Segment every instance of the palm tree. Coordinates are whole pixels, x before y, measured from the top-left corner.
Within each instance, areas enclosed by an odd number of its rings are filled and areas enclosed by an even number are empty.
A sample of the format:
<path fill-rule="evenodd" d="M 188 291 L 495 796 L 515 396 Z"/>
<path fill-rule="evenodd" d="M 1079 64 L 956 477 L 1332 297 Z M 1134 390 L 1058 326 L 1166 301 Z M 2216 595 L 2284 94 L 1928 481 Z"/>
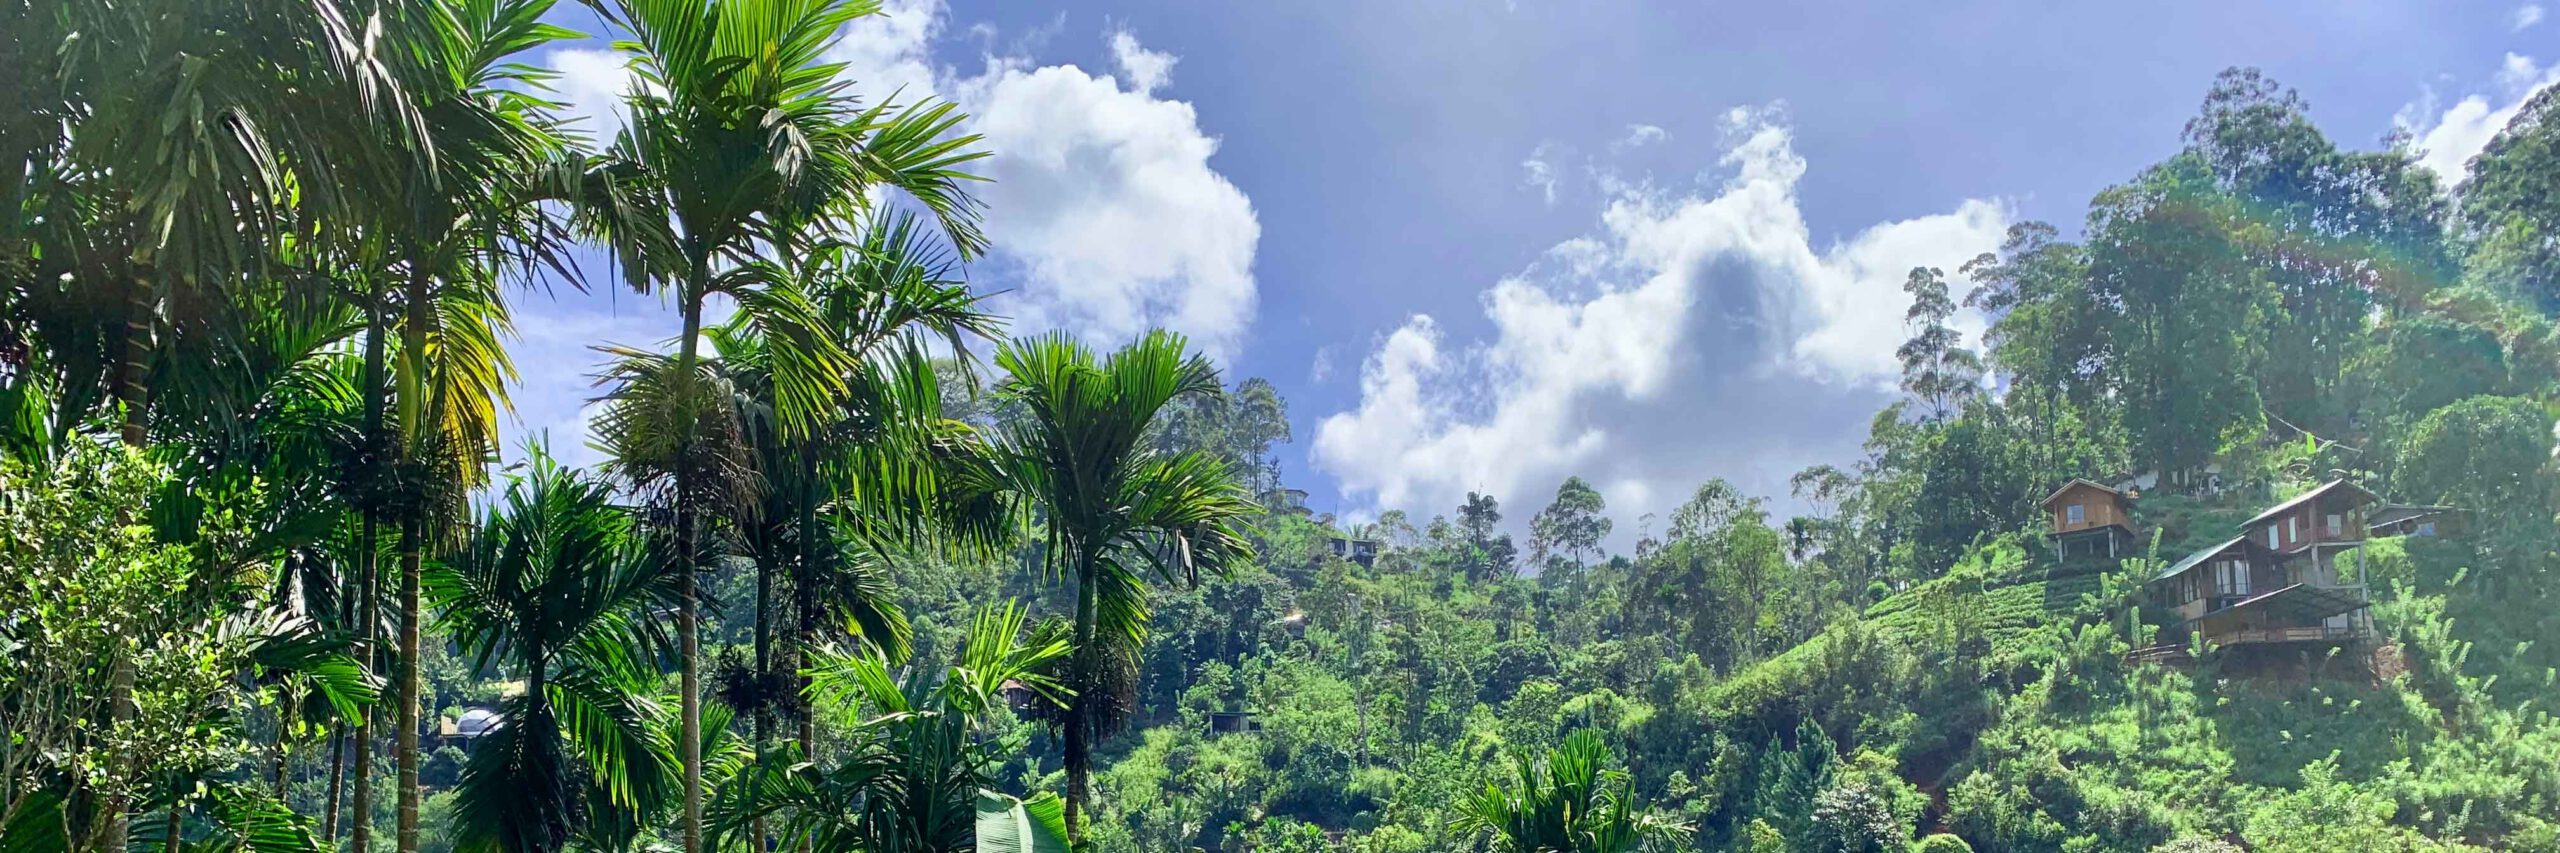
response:
<path fill-rule="evenodd" d="M 904 661 L 910 632 L 879 571 L 880 545 L 986 545 L 998 530 L 932 522 L 955 520 L 936 511 L 941 451 L 962 438 L 960 428 L 943 420 L 930 349 L 935 344 L 964 357 L 971 338 L 992 338 L 997 324 L 956 276 L 954 257 L 912 214 L 901 212 L 865 220 L 855 242 L 827 240 L 775 263 L 775 275 L 790 275 L 807 296 L 823 333 L 845 356 L 840 395 L 823 403 L 810 434 L 789 439 L 772 417 L 785 404 L 776 397 L 771 350 L 751 328 L 737 326 L 713 337 L 722 362 L 734 365 L 750 455 L 763 482 L 762 506 L 742 538 L 757 567 L 754 690 L 740 691 L 755 706 L 755 741 L 762 750 L 789 671 L 785 659 L 816 643 L 823 624 L 855 625 L 855 639 L 878 648 L 891 662 Z M 776 655 L 775 626 L 786 622 L 773 596 L 779 580 L 788 580 L 792 602 L 787 654 Z M 801 749 L 812 749 L 810 718 L 802 714 Z"/>
<path fill-rule="evenodd" d="M 788 748 L 771 753 L 732 779 L 712 805 L 715 837 L 725 842 L 758 840 L 767 821 L 779 827 L 780 843 L 804 843 L 813 849 L 911 853 L 975 850 L 991 853 L 1065 853 L 1066 837 L 1060 806 L 1054 793 L 1025 800 L 991 790 L 993 771 L 1006 757 L 980 725 L 999 703 L 1009 682 L 1052 701 L 1063 689 L 1043 671 L 1072 652 L 1062 638 L 1027 634 L 1023 608 L 1013 603 L 983 608 L 975 616 L 956 663 L 943 673 L 910 667 L 902 680 L 876 648 L 866 646 L 850 652 L 827 648 L 813 653 L 808 692 L 815 709 L 841 722 L 850 745 L 829 761 L 817 761 Z"/>
<path fill-rule="evenodd" d="M 713 295 L 736 296 L 741 312 L 759 313 L 778 330 L 800 306 L 761 299 L 762 294 L 783 292 L 738 271 L 753 260 L 759 245 L 833 210 L 864 208 L 875 185 L 899 189 L 932 213 L 958 250 L 969 255 L 982 249 L 975 204 L 960 188 L 976 137 L 945 138 L 961 118 L 949 105 L 859 107 L 824 56 L 842 27 L 878 8 L 860 0 L 623 0 L 604 11 L 611 24 L 630 36 L 622 42 L 642 82 L 626 95 L 627 119 L 599 171 L 607 191 L 585 210 L 590 227 L 614 247 L 633 288 L 672 295 L 683 321 L 676 354 L 658 389 L 666 444 L 665 494 L 672 500 L 673 538 L 686 565 L 699 565 L 697 518 L 706 510 L 694 485 L 696 429 L 721 398 L 697 369 L 705 303 Z M 699 851 L 701 788 L 698 605 L 688 573 L 678 617 L 686 791 L 684 850 Z M 785 351 L 776 341 L 777 422 L 793 437 L 808 434 L 818 402 L 833 393 L 841 357 L 822 344 L 809 351 Z M 787 334 L 790 344 L 825 343 Z"/>
<path fill-rule="evenodd" d="M 123 443 L 139 446 L 150 439 L 148 412 L 166 392 L 158 383 L 186 361 L 162 353 L 210 343 L 226 303 L 270 274 L 297 267 L 296 244 L 349 204 L 337 177 L 407 143 L 376 134 L 391 145 L 349 144 L 361 129 L 408 125 L 402 88 L 362 34 L 367 18 L 329 0 L 280 4 L 250 0 L 81 1 L 0 6 L 0 44 L 20 77 L 0 105 L 0 149 L 15 202 L 0 236 L 0 267 L 27 274 L 7 322 L 11 336 L 37 345 L 6 347 L 24 356 L 5 390 L 17 425 L 11 449 L 25 458 L 61 447 L 95 411 L 113 414 Z M 123 803 L 109 801 L 96 823 L 103 838 L 124 835 Z M 117 693 L 127 690 L 132 674 L 120 668 L 109 676 Z M 130 702 L 115 701 L 110 722 L 128 718 Z"/>
<path fill-rule="evenodd" d="M 1670 850 L 1688 830 L 1687 826 L 1636 805 L 1631 778 L 1622 771 L 1607 768 L 1611 755 L 1595 730 L 1578 730 L 1539 761 L 1524 752 L 1514 753 L 1514 785 L 1490 784 L 1461 804 L 1457 827 L 1484 835 L 1497 853 L 1633 853 L 1640 850 Z"/>
<path fill-rule="evenodd" d="M 399 158 L 361 177 L 380 206 L 368 211 L 362 256 L 388 262 L 366 284 L 365 390 L 368 467 L 361 475 L 363 590 L 374 590 L 378 527 L 386 519 L 396 522 L 400 541 L 394 713 L 398 851 L 412 853 L 418 844 L 421 597 L 421 576 L 430 541 L 451 541 L 469 492 L 486 482 L 486 461 L 494 456 L 497 418 L 512 371 L 500 342 L 510 327 L 499 289 L 506 274 L 556 262 L 567 233 L 538 203 L 570 193 L 576 162 L 545 101 L 529 95 L 548 77 L 515 59 L 569 33 L 541 22 L 552 0 L 414 0 L 387 6 L 394 65 L 416 109 L 416 122 L 391 132 L 417 141 Z M 360 847 L 367 837 L 368 750 L 357 753 L 355 837 Z"/>
<path fill-rule="evenodd" d="M 481 671 L 500 670 L 522 677 L 524 689 L 506 703 L 497 726 L 474 745 L 457 794 L 455 832 L 457 849 L 468 851 L 556 851 L 595 827 L 591 814 L 638 814 L 670 800 L 676 768 L 653 734 L 657 677 L 654 654 L 668 639 L 650 614 L 676 604 L 675 576 L 635 532 L 632 514 L 616 504 L 607 482 L 558 465 L 535 447 L 528 474 L 512 481 L 464 545 L 427 572 L 429 593 L 459 648 Z M 635 827 L 640 820 L 610 821 Z"/>
<path fill-rule="evenodd" d="M 1066 683 L 1073 693 L 1063 720 L 1068 782 L 1067 822 L 1072 832 L 1087 806 L 1092 740 L 1104 726 L 1104 707 L 1120 698 L 1103 693 L 1106 666 L 1124 666 L 1143 644 L 1147 629 L 1146 577 L 1168 582 L 1195 581 L 1202 570 L 1218 572 L 1251 556 L 1251 547 L 1235 523 L 1256 511 L 1233 472 L 1218 458 L 1204 452 L 1162 450 L 1145 439 L 1166 406 L 1187 397 L 1218 392 L 1217 371 L 1177 334 L 1156 330 L 1098 363 L 1092 350 L 1062 333 L 1011 342 L 999 348 L 995 361 L 1006 373 L 996 392 L 1021 412 L 997 427 L 979 474 L 983 488 L 1008 497 L 1044 522 L 1046 571 L 1073 584 L 1075 653 Z"/>

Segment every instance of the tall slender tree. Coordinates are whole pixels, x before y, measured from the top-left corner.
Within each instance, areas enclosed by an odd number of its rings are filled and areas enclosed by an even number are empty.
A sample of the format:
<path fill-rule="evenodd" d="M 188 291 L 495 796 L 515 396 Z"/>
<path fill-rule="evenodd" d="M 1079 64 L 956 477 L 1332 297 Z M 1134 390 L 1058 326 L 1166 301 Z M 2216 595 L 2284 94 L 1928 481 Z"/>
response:
<path fill-rule="evenodd" d="M 426 587 L 462 652 L 481 670 L 498 665 L 525 678 L 525 690 L 507 703 L 493 732 L 474 746 L 460 782 L 454 824 L 456 848 L 467 851 L 561 851 L 577 834 L 597 829 L 593 814 L 637 814 L 670 801 L 676 769 L 653 735 L 657 673 L 651 663 L 668 638 L 652 613 L 675 604 L 675 575 L 663 567 L 664 552 L 650 553 L 605 481 L 559 466 L 536 448 L 527 475 L 512 481 L 467 542 L 429 570 Z"/>
<path fill-rule="evenodd" d="M 1234 471 L 1205 451 L 1163 451 L 1144 439 L 1168 404 L 1187 396 L 1218 393 L 1218 374 L 1205 358 L 1188 352 L 1182 336 L 1157 330 L 1105 358 L 1063 333 L 1013 341 L 999 348 L 995 361 L 1006 372 L 996 391 L 1020 412 L 997 427 L 980 475 L 987 490 L 1009 496 L 1025 514 L 1036 511 L 1045 531 L 1046 570 L 1075 589 L 1074 652 L 1066 682 L 1072 692 L 1063 721 L 1070 833 L 1081 839 L 1081 817 L 1088 808 L 1093 741 L 1121 698 L 1106 691 L 1106 667 L 1127 667 L 1148 631 L 1147 577 L 1166 582 L 1195 582 L 1202 571 L 1222 572 L 1253 553 L 1237 522 L 1257 510 Z"/>
<path fill-rule="evenodd" d="M 687 565 L 700 565 L 701 467 L 693 457 L 700 425 L 725 398 L 698 369 L 706 303 L 716 295 L 730 296 L 743 311 L 806 328 L 806 301 L 789 301 L 764 277 L 742 270 L 766 238 L 827 212 L 867 207 L 873 186 L 898 189 L 930 211 L 964 256 L 983 248 L 975 203 L 961 189 L 976 137 L 949 133 L 962 117 L 947 104 L 861 105 L 826 56 L 844 26 L 878 10 L 877 4 L 852 0 L 734 0 L 715 4 L 672 0 L 627 0 L 601 8 L 612 25 L 629 36 L 617 46 L 629 54 L 640 81 L 625 97 L 627 119 L 600 167 L 609 192 L 587 210 L 589 224 L 616 249 L 631 287 L 670 295 L 683 321 L 675 355 L 653 390 L 656 427 L 634 432 L 664 437 L 658 461 L 630 460 L 663 473 L 673 539 Z M 702 850 L 698 600 L 688 573 L 677 615 L 685 777 L 684 850 Z M 777 397 L 789 403 L 776 422 L 795 438 L 811 429 L 819 402 L 834 392 L 842 356 L 823 339 L 793 336 L 796 347 L 776 362 Z"/>
<path fill-rule="evenodd" d="M 397 850 L 413 853 L 419 844 L 422 597 L 424 562 L 434 543 L 457 540 L 468 493 L 486 482 L 486 465 L 495 452 L 497 418 L 513 370 L 499 341 L 510 331 L 507 310 L 499 292 L 505 278 L 558 258 L 567 231 L 539 202 L 564 195 L 576 164 L 547 103 L 531 95 L 548 76 L 516 59 L 571 32 L 542 22 L 552 0 L 416 0 L 386 7 L 394 46 L 388 62 L 400 76 L 417 114 L 407 154 L 368 176 L 377 206 L 368 218 L 387 266 L 369 287 L 366 375 L 370 494 L 359 553 L 379 554 L 374 534 L 383 520 L 395 523 L 400 538 L 393 709 Z M 358 840 L 369 835 L 361 807 L 355 817 Z M 358 772 L 358 800 L 364 799 L 366 772 Z M 371 589 L 380 572 L 364 569 Z"/>

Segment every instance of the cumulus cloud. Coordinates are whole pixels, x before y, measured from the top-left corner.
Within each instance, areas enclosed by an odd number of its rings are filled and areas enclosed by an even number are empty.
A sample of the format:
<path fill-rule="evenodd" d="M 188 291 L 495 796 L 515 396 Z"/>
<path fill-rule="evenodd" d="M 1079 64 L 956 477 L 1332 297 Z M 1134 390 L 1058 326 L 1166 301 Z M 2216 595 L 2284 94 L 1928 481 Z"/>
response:
<path fill-rule="evenodd" d="M 1140 93 L 1151 95 L 1169 81 L 1171 70 L 1179 59 L 1167 53 L 1149 50 L 1143 47 L 1132 33 L 1125 30 L 1116 30 L 1110 34 L 1109 44 L 1115 63 L 1127 77 L 1132 86 Z"/>
<path fill-rule="evenodd" d="M 666 305 L 654 299 L 604 290 L 586 294 L 562 287 L 552 299 L 519 306 L 515 337 L 507 347 L 522 382 L 509 390 L 515 416 L 500 419 L 501 458 L 511 461 L 520 459 L 526 438 L 544 438 L 553 457 L 571 465 L 591 465 L 603 461 L 602 454 L 587 445 L 592 441 L 592 422 L 601 407 L 591 401 L 598 393 L 593 379 L 610 365 L 610 358 L 593 347 L 603 343 L 656 349 L 680 333 L 681 321 Z"/>
<path fill-rule="evenodd" d="M 1069 328 L 1098 344 L 1117 344 L 1159 324 L 1185 333 L 1216 358 L 1231 359 L 1239 352 L 1257 300 L 1252 269 L 1261 227 L 1248 197 L 1210 165 L 1219 143 L 1204 131 L 1190 103 L 1156 97 L 1179 58 L 1147 48 L 1126 29 L 1107 36 L 1120 76 L 1098 75 L 1072 65 L 1039 66 L 1024 56 L 989 55 L 982 71 L 970 75 L 932 63 L 930 48 L 941 36 L 948 16 L 940 0 L 901 0 L 886 6 L 888 26 L 871 19 L 854 22 L 836 53 L 849 79 L 903 84 L 906 101 L 929 95 L 957 102 L 994 156 L 972 166 L 992 181 L 976 189 L 987 206 L 993 269 L 1006 276 L 997 308 L 1014 317 L 1016 331 Z"/>
<path fill-rule="evenodd" d="M 2545 8 L 2536 3 L 2528 3 L 2514 10 L 2510 18 L 2510 31 L 2519 32 L 2534 26 L 2544 18 Z"/>
<path fill-rule="evenodd" d="M 854 82 L 854 93 L 867 99 L 894 99 L 899 103 L 913 103 L 939 93 L 937 71 L 930 57 L 929 46 L 942 34 L 945 22 L 941 0 L 891 0 L 882 4 L 878 12 L 847 25 L 829 54 L 829 59 L 846 65 L 842 77 Z"/>
<path fill-rule="evenodd" d="M 2532 57 L 2507 53 L 2491 84 L 2493 93 L 2468 93 L 2448 107 L 2438 108 L 2439 98 L 2431 88 L 2416 102 L 2402 107 L 2394 122 L 2409 133 L 2422 153 L 2421 164 L 2435 171 L 2447 187 L 2465 177 L 2467 165 L 2516 114 L 2535 92 L 2560 81 L 2560 64 L 2541 66 Z"/>
<path fill-rule="evenodd" d="M 1438 319 L 1418 314 L 1381 338 L 1361 366 L 1359 404 L 1319 422 L 1311 455 L 1356 500 L 1431 512 L 1452 505 L 1468 490 L 1487 491 L 1516 505 L 1524 518 L 1567 473 L 1610 484 L 1612 509 L 1624 517 L 1665 509 L 1707 476 L 1728 475 L 1764 493 L 1778 489 L 1795 466 L 1847 450 L 1792 443 L 1841 417 L 1862 417 L 1899 369 L 1891 353 L 1904 337 L 1902 280 L 1913 265 L 1952 266 L 1996 244 L 2010 217 L 2005 204 L 1965 200 L 1950 211 L 1873 225 L 1841 241 L 1817 244 L 1798 205 L 1797 187 L 1807 168 L 1785 123 L 1768 111 L 1738 110 L 1726 117 L 1731 146 L 1720 162 L 1725 180 L 1681 195 L 1621 184 L 1602 208 L 1594 233 L 1560 242 L 1527 269 L 1496 282 L 1481 297 L 1489 336 L 1472 342 L 1454 340 Z M 1713 432 L 1755 445 L 1705 446 L 1696 435 L 1709 420 L 1729 423 Z"/>
<path fill-rule="evenodd" d="M 1157 97 L 1179 58 L 1145 47 L 1132 32 L 1115 29 L 1106 39 L 1119 74 L 1095 74 L 1071 65 L 1039 65 L 1021 53 L 997 53 L 994 39 L 972 29 L 988 50 L 982 70 L 970 75 L 933 60 L 933 47 L 952 35 L 943 0 L 889 0 L 879 13 L 850 23 L 830 53 L 860 97 L 910 104 L 934 97 L 956 102 L 993 156 L 970 167 L 991 181 L 973 187 L 986 204 L 992 256 L 976 272 L 1006 292 L 994 304 L 1022 332 L 1069 328 L 1101 346 L 1122 343 L 1150 327 L 1164 326 L 1186 333 L 1215 359 L 1230 360 L 1240 351 L 1257 302 L 1253 266 L 1261 228 L 1249 198 L 1210 164 L 1218 147 L 1189 103 Z M 554 51 L 552 62 L 564 72 L 558 87 L 574 112 L 608 122 L 629 78 L 619 55 L 573 47 Z M 1030 51 L 1041 38 L 1012 43 L 1006 51 Z"/>
<path fill-rule="evenodd" d="M 554 91 L 548 96 L 563 104 L 563 113 L 575 121 L 575 126 L 601 144 L 619 133 L 624 123 L 622 102 L 638 79 L 624 54 L 604 49 L 564 48 L 552 51 L 548 63 L 558 74 L 549 84 Z"/>

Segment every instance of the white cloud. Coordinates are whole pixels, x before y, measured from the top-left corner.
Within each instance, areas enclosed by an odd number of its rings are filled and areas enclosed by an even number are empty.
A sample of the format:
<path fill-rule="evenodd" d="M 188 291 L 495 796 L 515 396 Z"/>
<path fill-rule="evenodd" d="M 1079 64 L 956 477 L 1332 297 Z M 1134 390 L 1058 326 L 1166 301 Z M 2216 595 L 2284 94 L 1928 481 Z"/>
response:
<path fill-rule="evenodd" d="M 1540 143 L 1522 162 L 1523 185 L 1539 189 L 1545 203 L 1551 205 L 1557 201 L 1557 192 L 1561 178 L 1554 160 L 1561 152 L 1556 142 Z"/>
<path fill-rule="evenodd" d="M 849 24 L 829 53 L 829 60 L 846 64 L 843 78 L 854 82 L 853 92 L 867 101 L 894 98 L 899 103 L 912 103 L 939 93 L 937 70 L 930 60 L 929 45 L 941 35 L 945 21 L 941 0 L 891 0 L 883 4 L 879 12 Z"/>
<path fill-rule="evenodd" d="M 2543 7 L 2537 3 L 2527 3 L 2515 9 L 2510 18 L 2510 27 L 2511 31 L 2519 32 L 2534 26 L 2543 19 L 2545 11 Z"/>
<path fill-rule="evenodd" d="M 1333 345 L 1326 345 L 1318 348 L 1311 360 L 1308 375 L 1308 382 L 1313 385 L 1321 385 L 1330 380 L 1335 370 Z"/>
<path fill-rule="evenodd" d="M 1793 150 L 1790 130 L 1763 111 L 1737 110 L 1728 118 L 1734 144 L 1721 163 L 1731 174 L 1722 184 L 1674 198 L 1641 185 L 1614 190 L 1592 235 L 1561 241 L 1531 268 L 1496 282 L 1482 297 L 1491 337 L 1472 344 L 1450 341 L 1437 319 L 1419 314 L 1384 337 L 1362 365 L 1360 404 L 1319 422 L 1312 459 L 1342 482 L 1348 497 L 1421 510 L 1449 506 L 1471 488 L 1519 502 L 1524 517 L 1566 473 L 1585 473 L 1621 492 L 1611 504 L 1624 516 L 1653 509 L 1654 495 L 1679 496 L 1707 476 L 1770 460 L 1701 460 L 1692 441 L 1619 440 L 1621 436 L 1683 429 L 1704 419 L 1773 418 L 1782 414 L 1717 411 L 1706 386 L 1767 381 L 1802 388 L 1797 398 L 1870 394 L 1898 373 L 1892 352 L 1905 336 L 1901 282 L 1913 265 L 1950 267 L 1996 244 L 2010 217 L 2002 203 L 1968 199 L 1949 212 L 1875 225 L 1828 247 L 1817 247 L 1797 203 L 1797 186 L 1807 166 Z M 1732 353 L 1735 339 L 1755 332 L 1763 339 Z"/>
<path fill-rule="evenodd" d="M 2511 53 L 2506 55 L 2493 81 L 2495 94 L 2472 93 L 2438 112 L 2436 95 L 2430 87 L 2419 101 L 2402 107 L 2394 122 L 2409 133 L 2422 153 L 2421 164 L 2435 171 L 2447 188 L 2467 175 L 2467 164 L 2501 131 L 2536 91 L 2560 81 L 2560 64 L 2544 68 L 2531 57 Z"/>
<path fill-rule="evenodd" d="M 1216 358 L 1231 359 L 1240 349 L 1257 302 L 1252 268 L 1261 228 L 1248 198 L 1209 163 L 1219 144 L 1203 130 L 1190 103 L 1155 97 L 1178 58 L 1146 49 L 1127 31 L 1112 32 L 1108 44 L 1128 83 L 1069 65 L 1038 66 L 1023 56 L 990 55 L 982 72 L 968 76 L 930 62 L 930 46 L 942 35 L 946 14 L 940 0 L 903 0 L 889 5 L 887 26 L 872 17 L 853 23 L 836 55 L 850 80 L 902 82 L 909 101 L 926 93 L 956 101 L 993 156 L 973 166 L 992 181 L 976 188 L 986 208 L 995 267 L 1020 276 L 997 307 L 1014 317 L 1017 332 L 1066 327 L 1098 344 L 1117 344 L 1159 324 L 1184 332 Z"/>
<path fill-rule="evenodd" d="M 1165 52 L 1152 51 L 1142 47 L 1134 35 L 1126 30 L 1116 30 L 1109 36 L 1109 45 L 1116 64 L 1139 93 L 1150 95 L 1169 82 L 1171 70 L 1179 59 Z"/>
<path fill-rule="evenodd" d="M 1610 147 L 1615 152 L 1669 140 L 1669 133 L 1663 128 L 1647 124 L 1630 124 L 1628 128 L 1628 134 Z"/>
<path fill-rule="evenodd" d="M 561 48 L 551 52 L 548 63 L 559 75 L 548 84 L 555 90 L 550 97 L 563 103 L 563 114 L 576 120 L 576 126 L 602 146 L 618 133 L 624 124 L 623 99 L 638 79 L 626 56 L 616 51 L 579 48 Z"/>
<path fill-rule="evenodd" d="M 521 459 L 525 439 L 543 436 L 553 457 L 571 465 L 591 465 L 602 461 L 602 454 L 587 445 L 593 440 L 591 423 L 601 407 L 591 401 L 601 391 L 593 386 L 594 378 L 610 365 L 610 358 L 593 347 L 604 343 L 656 349 L 680 331 L 680 320 L 670 308 L 654 298 L 607 290 L 614 283 L 609 276 L 597 280 L 599 291 L 586 294 L 562 287 L 552 299 L 529 301 L 516 307 L 515 336 L 506 346 L 522 381 L 509 392 L 515 416 L 501 419 L 501 458 L 511 461 Z"/>

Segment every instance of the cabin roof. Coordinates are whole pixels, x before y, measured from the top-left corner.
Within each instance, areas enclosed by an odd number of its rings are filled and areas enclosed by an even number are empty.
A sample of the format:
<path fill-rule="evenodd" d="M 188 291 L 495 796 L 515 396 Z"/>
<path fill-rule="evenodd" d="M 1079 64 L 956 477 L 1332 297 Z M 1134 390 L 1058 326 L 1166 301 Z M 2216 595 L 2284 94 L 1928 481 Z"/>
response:
<path fill-rule="evenodd" d="M 2166 580 L 2195 567 L 2216 556 L 2226 552 L 2236 545 L 2245 545 L 2249 538 L 2243 535 L 2192 553 L 2164 570 L 2153 578 L 2154 582 Z"/>
<path fill-rule="evenodd" d="M 2247 598 L 2201 617 L 2197 621 L 2220 618 L 2227 619 L 2246 610 L 2262 610 L 2296 624 L 2303 624 L 2363 608 L 2368 605 L 2347 592 L 2298 583 Z"/>
<path fill-rule="evenodd" d="M 2405 504 L 2387 504 L 2368 515 L 2367 524 L 2378 526 L 2455 511 L 2458 508 L 2448 506 Z"/>
<path fill-rule="evenodd" d="M 2039 506 L 2049 507 L 2067 493 L 2076 487 L 2085 486 L 2099 490 L 2120 500 L 2125 496 L 2120 490 L 2083 478 L 2074 478 L 2064 484 L 2040 502 Z"/>
<path fill-rule="evenodd" d="M 2267 510 L 2242 523 L 2242 527 L 2250 527 L 2278 516 L 2341 488 L 2347 489 L 2362 497 L 2364 502 L 2379 502 L 2379 496 L 2369 490 L 2339 478 L 2323 484 Z"/>

